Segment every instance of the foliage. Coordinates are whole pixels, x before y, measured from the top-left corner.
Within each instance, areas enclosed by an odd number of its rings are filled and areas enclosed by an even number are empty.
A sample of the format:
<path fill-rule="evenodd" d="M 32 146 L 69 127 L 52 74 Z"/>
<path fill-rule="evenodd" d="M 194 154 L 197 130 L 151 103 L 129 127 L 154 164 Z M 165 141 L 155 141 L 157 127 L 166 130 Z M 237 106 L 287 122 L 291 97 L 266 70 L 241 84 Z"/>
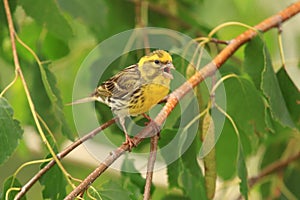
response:
<path fill-rule="evenodd" d="M 45 157 L 53 157 L 50 147 L 62 150 L 66 142 L 73 142 L 78 134 L 73 119 L 71 108 L 63 105 L 71 101 L 74 80 L 80 65 L 91 50 L 107 38 L 123 31 L 137 27 L 149 26 L 170 28 L 194 38 L 205 37 L 215 27 L 225 21 L 234 20 L 253 25 L 271 14 L 266 7 L 253 3 L 231 0 L 230 3 L 219 0 L 183 1 L 166 1 L 162 0 L 148 1 L 89 0 L 85 1 L 75 0 L 42 1 L 24 0 L 22 1 L 9 1 L 10 9 L 13 14 L 13 21 L 17 35 L 17 52 L 24 77 L 37 113 L 33 113 L 20 76 L 15 79 L 14 66 L 8 27 L 3 3 L 0 4 L 0 90 L 0 163 L 1 199 L 5 199 L 6 192 L 11 188 L 20 188 L 40 170 L 35 168 L 24 176 L 15 177 L 3 172 L 8 169 L 16 170 L 15 160 L 25 161 Z M 171 155 L 161 151 L 162 162 L 169 163 L 166 167 L 166 177 L 162 186 L 153 184 L 151 188 L 152 199 L 213 199 L 233 199 L 241 196 L 250 200 L 252 195 L 264 199 L 299 199 L 300 195 L 297 187 L 300 183 L 299 143 L 300 113 L 300 94 L 295 81 L 288 71 L 289 67 L 296 66 L 299 73 L 299 57 L 285 61 L 277 55 L 282 51 L 284 55 L 286 50 L 276 43 L 278 34 L 260 34 L 251 40 L 226 62 L 219 71 L 220 75 L 216 80 L 208 79 L 209 84 L 202 83 L 194 90 L 201 108 L 199 115 L 199 127 L 196 135 L 187 149 L 180 148 L 182 144 L 187 143 L 190 129 L 188 123 L 184 129 L 178 127 L 181 118 L 178 106 L 167 119 L 158 144 L 161 149 L 172 141 L 178 146 Z M 125 199 L 141 199 L 144 191 L 145 180 L 129 155 L 122 164 L 122 170 L 117 179 L 109 171 L 107 177 L 94 184 L 95 190 L 83 196 L 87 199 L 91 199 L 90 195 L 103 199 L 116 199 L 121 196 Z M 62 165 L 56 165 L 40 178 L 39 195 L 46 199 L 61 199 L 73 190 L 70 182 L 77 185 L 76 181 L 65 178 L 70 177 L 62 167 L 72 165 L 72 169 L 68 169 L 83 180 L 92 169 L 87 163 L 86 171 L 76 168 L 77 163 L 65 159 Z M 131 52 L 120 67 L 119 60 L 113 62 L 112 67 L 105 71 L 105 77 L 109 77 L 138 59 L 142 51 Z M 244 30 L 235 26 L 231 26 L 220 30 L 213 36 L 221 40 L 232 39 Z M 205 158 L 199 156 L 206 134 L 216 134 L 216 144 Z M 113 125 L 105 130 L 105 135 L 118 145 L 122 144 L 123 138 L 120 130 Z M 175 55 L 174 64 L 182 75 L 190 77 L 188 65 Z M 106 106 L 96 104 L 99 122 L 103 123 L 111 117 Z M 219 104 L 218 96 L 222 94 L 221 87 L 215 87 L 215 99 L 210 99 L 213 95 L 209 93 L 218 81 L 222 82 L 225 92 L 226 104 Z M 223 44 L 209 43 L 204 47 L 213 58 L 224 47 Z M 240 192 L 229 196 L 221 196 L 226 192 L 223 186 L 228 184 L 240 187 Z M 268 166 L 277 166 L 294 156 L 287 164 L 271 172 L 268 177 L 260 176 Z M 149 153 L 149 139 L 137 146 L 132 153 Z M 47 140 L 50 146 L 37 145 L 39 150 L 35 153 L 29 141 L 38 135 L 41 144 Z M 213 116 L 224 116 L 224 126 L 218 130 L 218 122 Z M 27 193 L 27 199 L 36 199 L 33 193 Z M 18 192 L 14 190 L 9 193 L 9 200 Z M 76 156 L 80 162 L 86 162 L 85 157 Z M 174 137 L 179 130 L 183 135 L 179 138 Z M 283 26 L 284 32 L 295 31 Z M 208 121 L 212 121 L 213 127 L 208 128 Z M 33 137 L 29 132 L 29 128 L 34 129 Z M 220 186 L 216 185 L 216 180 L 220 180 Z M 46 138 L 40 137 L 44 131 Z M 259 163 L 251 163 L 255 158 Z M 49 164 L 44 162 L 41 168 Z M 130 169 L 135 173 L 125 172 Z M 294 41 L 299 44 L 299 38 Z M 38 116 L 38 121 L 32 116 Z M 42 124 L 40 130 L 37 124 Z M 139 124 L 145 123 L 140 119 Z"/>

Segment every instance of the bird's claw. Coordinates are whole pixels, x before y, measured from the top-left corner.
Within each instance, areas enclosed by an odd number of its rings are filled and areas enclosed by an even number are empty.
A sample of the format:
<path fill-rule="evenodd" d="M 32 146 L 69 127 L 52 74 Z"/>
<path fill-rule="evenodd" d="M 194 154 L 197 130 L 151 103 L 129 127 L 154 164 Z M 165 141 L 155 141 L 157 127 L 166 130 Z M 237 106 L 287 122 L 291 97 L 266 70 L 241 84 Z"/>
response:
<path fill-rule="evenodd" d="M 132 149 L 132 148 L 136 147 L 136 145 L 133 139 L 131 138 L 129 137 L 131 136 L 126 135 L 126 141 L 122 144 L 127 145 L 129 145 L 129 149 L 127 150 L 131 151 Z"/>

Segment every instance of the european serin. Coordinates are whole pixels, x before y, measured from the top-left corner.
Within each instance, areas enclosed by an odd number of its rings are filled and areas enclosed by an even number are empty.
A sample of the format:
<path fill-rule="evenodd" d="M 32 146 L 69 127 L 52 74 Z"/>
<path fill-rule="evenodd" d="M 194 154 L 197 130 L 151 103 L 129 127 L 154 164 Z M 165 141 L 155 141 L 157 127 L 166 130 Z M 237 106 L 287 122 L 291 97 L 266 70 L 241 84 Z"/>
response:
<path fill-rule="evenodd" d="M 130 66 L 121 71 L 108 80 L 99 85 L 90 97 L 78 100 L 72 103 L 73 104 L 81 103 L 91 101 L 98 101 L 108 105 L 111 109 L 118 117 L 126 137 L 125 143 L 131 148 L 136 145 L 134 143 L 128 134 L 125 127 L 125 116 L 135 116 L 147 112 L 167 95 L 169 91 L 170 82 L 173 77 L 170 70 L 175 68 L 172 63 L 172 58 L 169 53 L 163 50 L 156 50 L 140 59 L 138 63 Z"/>

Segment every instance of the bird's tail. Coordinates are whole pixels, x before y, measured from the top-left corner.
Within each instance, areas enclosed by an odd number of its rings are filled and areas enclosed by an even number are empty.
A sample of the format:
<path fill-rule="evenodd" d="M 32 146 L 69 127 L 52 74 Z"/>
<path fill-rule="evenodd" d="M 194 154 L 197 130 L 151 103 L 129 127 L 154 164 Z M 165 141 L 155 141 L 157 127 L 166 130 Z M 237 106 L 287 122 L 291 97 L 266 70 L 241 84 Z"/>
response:
<path fill-rule="evenodd" d="M 73 101 L 73 102 L 65 104 L 67 105 L 67 106 L 79 104 L 84 103 L 91 102 L 96 100 L 96 97 L 94 96 L 89 96 L 91 97 L 87 97 Z"/>

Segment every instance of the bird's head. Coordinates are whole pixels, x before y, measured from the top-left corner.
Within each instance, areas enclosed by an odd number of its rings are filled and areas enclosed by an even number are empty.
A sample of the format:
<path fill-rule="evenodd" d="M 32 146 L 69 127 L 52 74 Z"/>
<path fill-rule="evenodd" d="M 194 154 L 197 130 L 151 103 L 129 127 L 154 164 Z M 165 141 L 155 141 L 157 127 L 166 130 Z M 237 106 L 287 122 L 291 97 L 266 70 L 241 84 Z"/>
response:
<path fill-rule="evenodd" d="M 171 72 L 171 69 L 175 69 L 172 63 L 172 59 L 171 55 L 167 52 L 163 50 L 156 50 L 145 56 L 140 59 L 138 63 L 138 66 L 141 72 L 142 76 L 147 82 L 150 81 L 156 82 L 158 81 L 163 83 L 164 84 L 169 84 L 170 80 L 174 78 Z"/>

